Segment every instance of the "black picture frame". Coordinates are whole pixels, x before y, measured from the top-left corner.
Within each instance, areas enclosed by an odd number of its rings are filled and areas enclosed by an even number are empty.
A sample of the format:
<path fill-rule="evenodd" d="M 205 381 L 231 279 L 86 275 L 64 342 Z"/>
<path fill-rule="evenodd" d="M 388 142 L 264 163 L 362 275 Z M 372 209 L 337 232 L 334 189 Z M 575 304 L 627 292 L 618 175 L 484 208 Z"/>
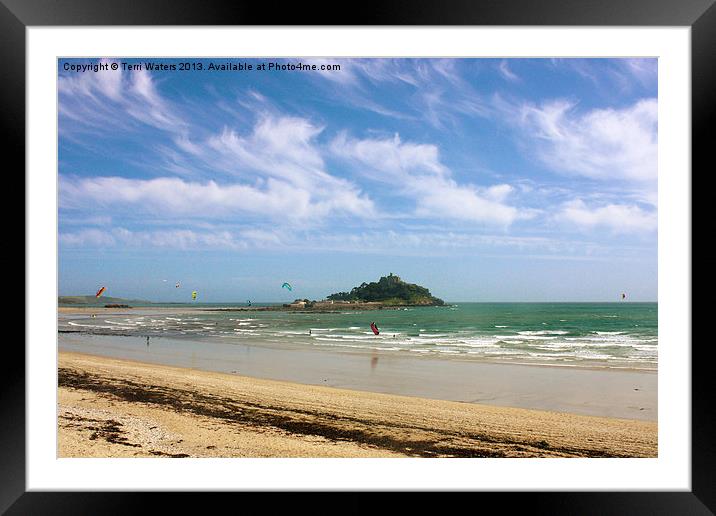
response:
<path fill-rule="evenodd" d="M 399 0 L 362 2 L 353 10 L 338 9 L 336 5 L 289 3 L 278 8 L 274 4 L 242 1 L 158 0 L 131 2 L 112 0 L 0 0 L 0 65 L 4 73 L 0 85 L 3 157 L 16 164 L 15 170 L 25 166 L 25 30 L 31 26 L 126 25 L 162 26 L 173 25 L 374 25 L 623 26 L 683 26 L 691 28 L 692 131 L 692 182 L 698 167 L 703 176 L 713 174 L 713 167 L 706 168 L 713 143 L 707 130 L 716 119 L 716 7 L 713 0 L 511 0 L 501 2 L 458 0 L 408 2 Z M 554 492 L 454 493 L 455 497 L 477 496 L 481 506 L 490 501 L 498 502 L 503 511 L 525 503 L 534 514 L 713 514 L 716 509 L 716 451 L 711 393 L 716 392 L 708 348 L 712 345 L 706 340 L 691 345 L 692 361 L 692 489 L 687 492 Z M 24 350 L 8 341 L 9 359 L 0 364 L 0 514 L 124 514 L 148 511 L 155 500 L 161 502 L 164 511 L 188 507 L 188 493 L 68 492 L 25 492 L 25 359 Z M 378 509 L 372 493 L 350 492 L 341 501 L 340 510 L 317 493 L 293 493 L 289 500 L 278 493 L 257 493 L 272 500 L 272 514 L 285 508 L 360 514 Z M 212 502 L 206 508 L 220 504 L 226 497 L 240 496 L 243 509 L 250 507 L 254 493 L 203 493 Z M 403 497 L 403 512 L 424 505 L 423 493 Z M 703 272 L 706 277 L 697 290 L 710 289 L 709 271 L 692 265 L 692 272 Z M 692 189 L 692 193 L 708 196 L 708 188 Z M 683 300 L 691 304 L 698 320 L 699 309 L 693 300 Z M 460 505 L 461 499 L 451 496 L 451 504 Z M 692 211 L 693 221 L 701 219 L 696 211 Z"/>

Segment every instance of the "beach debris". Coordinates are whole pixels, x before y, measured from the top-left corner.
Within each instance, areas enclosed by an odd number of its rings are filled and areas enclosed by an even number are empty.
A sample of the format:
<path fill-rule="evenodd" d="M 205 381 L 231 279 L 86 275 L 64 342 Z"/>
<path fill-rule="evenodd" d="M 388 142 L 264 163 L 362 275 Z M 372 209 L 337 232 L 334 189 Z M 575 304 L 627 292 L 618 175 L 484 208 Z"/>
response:
<path fill-rule="evenodd" d="M 376 325 L 375 322 L 371 322 L 370 325 L 370 327 L 374 334 L 377 335 L 379 334 L 379 330 Z"/>
<path fill-rule="evenodd" d="M 282 288 L 286 288 L 290 291 L 292 291 L 292 287 L 289 283 L 285 282 L 282 284 Z"/>
<path fill-rule="evenodd" d="M 192 291 L 192 300 L 196 300 L 197 296 L 197 291 Z"/>
<path fill-rule="evenodd" d="M 103 286 L 96 292 L 95 297 L 98 298 L 103 295 L 106 290 L 107 289 Z"/>

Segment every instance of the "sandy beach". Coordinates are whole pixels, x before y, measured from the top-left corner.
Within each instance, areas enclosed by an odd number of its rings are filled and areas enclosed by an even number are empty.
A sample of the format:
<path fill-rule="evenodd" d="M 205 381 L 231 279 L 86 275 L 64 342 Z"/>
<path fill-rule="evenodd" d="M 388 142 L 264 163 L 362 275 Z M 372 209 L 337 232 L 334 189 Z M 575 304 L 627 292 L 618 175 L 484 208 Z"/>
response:
<path fill-rule="evenodd" d="M 229 346 L 222 340 L 162 337 L 145 337 L 134 335 L 97 335 L 78 333 L 59 333 L 59 350 L 140 362 L 302 384 L 414 397 L 561 412 L 602 417 L 656 421 L 658 417 L 656 372 L 623 368 L 569 367 L 464 359 L 455 356 L 433 357 L 400 352 L 355 350 L 340 352 L 288 342 L 280 344 L 245 342 L 233 340 Z"/>
<path fill-rule="evenodd" d="M 558 412 L 502 407 L 368 392 L 263 379 L 60 351 L 58 377 L 58 457 L 502 457 L 657 457 L 657 422 L 587 416 Z"/>

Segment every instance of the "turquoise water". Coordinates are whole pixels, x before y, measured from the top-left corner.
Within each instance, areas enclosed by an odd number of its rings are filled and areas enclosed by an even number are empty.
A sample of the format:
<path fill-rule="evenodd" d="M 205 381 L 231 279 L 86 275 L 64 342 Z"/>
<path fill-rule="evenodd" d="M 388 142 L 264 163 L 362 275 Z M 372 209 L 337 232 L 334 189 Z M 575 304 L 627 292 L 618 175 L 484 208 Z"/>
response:
<path fill-rule="evenodd" d="M 227 312 L 195 311 L 184 313 L 151 312 L 151 308 L 133 309 L 133 313 L 107 315 L 101 314 L 94 318 L 84 315 L 60 314 L 59 329 L 86 333 L 181 338 L 268 346 L 303 346 L 340 351 L 381 351 L 438 357 L 545 363 L 557 365 L 595 365 L 655 369 L 657 365 L 658 324 L 656 303 L 458 303 L 441 307 L 419 307 L 391 310 L 320 313 L 241 311 Z M 231 306 L 226 304 L 168 305 L 177 308 L 206 309 Z M 375 336 L 368 327 L 374 320 L 381 333 Z"/>

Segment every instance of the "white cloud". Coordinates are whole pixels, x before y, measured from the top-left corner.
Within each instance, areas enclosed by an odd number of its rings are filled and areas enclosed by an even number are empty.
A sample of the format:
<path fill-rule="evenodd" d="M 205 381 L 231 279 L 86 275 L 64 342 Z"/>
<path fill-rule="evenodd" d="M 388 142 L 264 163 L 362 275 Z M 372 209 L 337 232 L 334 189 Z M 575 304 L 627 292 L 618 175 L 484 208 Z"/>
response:
<path fill-rule="evenodd" d="M 417 207 L 416 212 L 419 216 L 430 217 L 444 217 L 483 222 L 507 226 L 517 219 L 519 214 L 516 208 L 492 199 L 471 185 L 460 186 L 451 180 L 436 180 L 424 179 L 417 182 L 414 191 L 416 195 Z"/>
<path fill-rule="evenodd" d="M 354 160 L 362 166 L 368 166 L 362 171 L 373 179 L 392 183 L 405 181 L 414 177 L 419 174 L 441 176 L 450 173 L 439 161 L 439 152 L 436 145 L 407 143 L 401 142 L 399 135 L 395 134 L 393 138 L 359 140 L 350 138 L 343 131 L 331 142 L 331 149 L 333 153 L 345 159 Z"/>
<path fill-rule="evenodd" d="M 589 207 L 580 198 L 564 204 L 556 216 L 557 220 L 575 225 L 581 229 L 605 228 L 615 233 L 652 232 L 657 229 L 657 211 L 646 211 L 635 205 L 609 204 L 597 207 Z"/>
<path fill-rule="evenodd" d="M 202 161 L 205 168 L 221 172 L 250 183 L 253 190 L 270 187 L 275 190 L 282 184 L 284 190 L 293 189 L 293 203 L 303 198 L 311 200 L 304 205 L 306 217 L 342 212 L 363 216 L 373 216 L 375 211 L 372 202 L 356 185 L 345 179 L 336 177 L 327 171 L 317 139 L 324 129 L 303 118 L 263 114 L 248 135 L 242 135 L 228 128 L 202 142 L 194 142 L 184 137 L 176 139 L 177 146 L 187 154 Z M 285 195 L 292 195 L 286 190 Z"/>
<path fill-rule="evenodd" d="M 310 190 L 302 189 L 288 183 L 270 178 L 260 187 L 241 184 L 220 185 L 213 181 L 203 183 L 186 181 L 178 178 L 158 178 L 147 180 L 107 177 L 72 179 L 60 176 L 60 207 L 67 209 L 105 209 L 116 208 L 163 216 L 190 216 L 198 219 L 243 214 L 266 216 L 290 225 L 292 221 L 314 219 L 331 215 L 370 216 L 373 212 L 373 206 L 370 200 L 357 196 L 353 191 L 335 192 L 332 198 L 316 198 Z"/>
<path fill-rule="evenodd" d="M 110 69 L 94 75 L 96 80 L 96 88 L 103 93 L 102 94 L 111 99 L 116 101 L 120 100 L 122 93 L 122 72 L 119 68 L 115 70 Z M 99 61 L 102 64 L 111 64 L 111 62 L 103 59 Z M 89 74 L 85 74 L 86 77 Z M 89 77 L 93 77 L 90 74 Z"/>
<path fill-rule="evenodd" d="M 451 177 L 450 170 L 440 162 L 438 149 L 435 145 L 425 144 L 403 143 L 397 134 L 393 138 L 379 139 L 352 139 L 342 132 L 331 144 L 332 152 L 348 162 L 363 175 L 373 180 L 390 184 L 396 193 L 410 198 L 415 202 L 417 216 L 460 219 L 508 226 L 521 216 L 517 209 L 503 202 L 513 189 L 508 185 L 495 185 L 489 188 L 482 188 L 472 185 L 459 185 Z"/>
<path fill-rule="evenodd" d="M 506 199 L 506 197 L 512 193 L 514 189 L 511 185 L 507 184 L 498 184 L 490 187 L 485 190 L 485 195 L 491 199 L 500 202 Z"/>
<path fill-rule="evenodd" d="M 535 140 L 536 152 L 545 163 L 557 171 L 579 175 L 601 180 L 624 180 L 655 184 L 657 177 L 657 118 L 658 108 L 656 99 L 644 99 L 625 109 L 596 109 L 583 113 L 577 112 L 575 103 L 562 100 L 553 101 L 540 106 L 526 105 L 522 106 L 520 123 L 525 134 Z"/>
<path fill-rule="evenodd" d="M 241 136 L 232 130 L 226 129 L 220 134 L 209 138 L 202 152 L 215 158 L 217 153 L 223 158 L 227 170 L 238 175 L 245 174 L 247 170 L 259 171 L 301 186 L 312 186 L 318 181 L 337 181 L 325 172 L 323 160 L 315 145 L 315 137 L 322 132 L 322 128 L 315 126 L 305 119 L 293 117 L 281 117 L 263 116 L 254 127 L 252 133 L 246 137 Z"/>

